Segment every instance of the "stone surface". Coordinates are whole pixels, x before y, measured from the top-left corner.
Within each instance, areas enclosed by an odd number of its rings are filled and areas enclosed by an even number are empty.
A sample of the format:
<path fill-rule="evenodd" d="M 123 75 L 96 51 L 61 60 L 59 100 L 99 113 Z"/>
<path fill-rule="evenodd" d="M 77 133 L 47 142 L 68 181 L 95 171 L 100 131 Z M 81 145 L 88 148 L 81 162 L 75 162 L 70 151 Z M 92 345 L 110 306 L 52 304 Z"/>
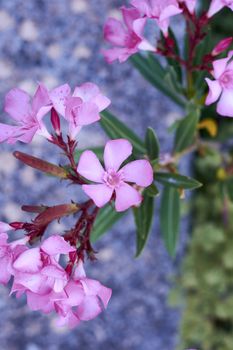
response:
<path fill-rule="evenodd" d="M 128 63 L 107 65 L 99 51 L 104 47 L 102 31 L 103 25 L 109 13 L 113 14 L 124 1 L 114 0 L 71 0 L 33 0 L 29 1 L 19 0 L 2 1 L 0 3 L 0 18 L 5 18 L 0 27 L 0 88 L 1 102 L 7 90 L 15 86 L 19 86 L 32 93 L 36 81 L 43 81 L 50 88 L 68 81 L 73 87 L 86 81 L 92 81 L 100 85 L 102 89 L 112 100 L 111 110 L 141 136 L 145 134 L 145 125 L 150 125 L 155 128 L 159 136 L 164 153 L 170 150 L 171 137 L 167 135 L 166 129 L 179 111 L 164 97 L 150 86 Z M 88 275 L 92 276 L 113 289 L 113 294 L 108 310 L 92 322 L 84 323 L 76 330 L 57 329 L 54 324 L 54 316 L 43 316 L 29 311 L 25 304 L 25 299 L 8 298 L 8 289 L 0 286 L 0 345 L 1 350 L 101 350 L 174 350 L 177 337 L 177 330 L 180 312 L 168 307 L 167 298 L 171 285 L 170 278 L 174 273 L 183 250 L 184 234 L 182 238 L 177 261 L 173 263 L 167 254 L 161 241 L 156 211 L 156 219 L 149 242 L 141 258 L 134 260 L 135 233 L 132 215 L 125 216 L 95 247 L 99 252 L 99 260 L 93 264 L 87 263 Z M 65 161 L 61 155 L 41 138 L 36 138 L 30 147 L 20 144 L 14 146 L 0 145 L 0 208 L 0 220 L 28 220 L 31 218 L 20 212 L 20 205 L 41 203 L 51 205 L 79 198 L 79 191 L 62 183 L 57 184 L 53 178 L 44 176 L 35 171 L 27 170 L 10 156 L 10 152 L 16 149 L 36 155 L 55 162 Z M 81 147 L 102 145 L 106 138 L 98 125 L 84 128 L 79 137 Z M 1 122 L 9 120 L 5 114 L 1 113 Z M 55 225 L 54 230 L 60 229 Z"/>

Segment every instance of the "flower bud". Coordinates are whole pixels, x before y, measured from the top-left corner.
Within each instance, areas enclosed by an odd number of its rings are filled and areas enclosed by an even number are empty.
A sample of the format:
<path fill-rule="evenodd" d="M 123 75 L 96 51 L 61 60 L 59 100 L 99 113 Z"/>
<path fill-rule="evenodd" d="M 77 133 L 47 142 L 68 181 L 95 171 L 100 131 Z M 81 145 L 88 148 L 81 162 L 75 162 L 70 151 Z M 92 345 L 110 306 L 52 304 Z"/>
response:
<path fill-rule="evenodd" d="M 212 51 L 212 56 L 216 56 L 228 49 L 228 48 L 231 44 L 233 40 L 233 37 L 230 37 L 226 38 L 220 41 L 215 47 Z"/>
<path fill-rule="evenodd" d="M 60 119 L 58 114 L 54 108 L 52 108 L 51 111 L 51 122 L 56 134 L 59 135 L 61 134 L 60 123 Z"/>

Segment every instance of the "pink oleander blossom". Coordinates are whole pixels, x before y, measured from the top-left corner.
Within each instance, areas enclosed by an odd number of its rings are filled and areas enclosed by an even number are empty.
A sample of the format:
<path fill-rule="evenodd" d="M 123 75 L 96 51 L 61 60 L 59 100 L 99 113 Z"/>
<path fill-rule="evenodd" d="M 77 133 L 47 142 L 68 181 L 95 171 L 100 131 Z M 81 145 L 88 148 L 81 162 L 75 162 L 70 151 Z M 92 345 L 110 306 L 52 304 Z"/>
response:
<path fill-rule="evenodd" d="M 58 113 L 68 121 L 69 127 L 69 135 L 71 139 L 75 139 L 77 133 L 81 130 L 82 126 L 91 124 L 99 120 L 100 120 L 100 112 L 107 108 L 111 102 L 107 97 L 102 94 L 99 88 L 95 83 L 88 82 L 76 87 L 72 95 L 71 90 L 68 84 L 62 85 L 48 92 L 50 103 L 50 109 L 53 107 Z"/>
<path fill-rule="evenodd" d="M 158 0 L 131 0 L 131 4 L 137 9 L 138 9 L 141 14 L 142 15 L 148 17 L 146 18 L 151 18 L 155 19 L 160 29 L 161 29 L 165 36 L 167 36 L 168 32 L 169 22 L 170 17 L 181 13 L 182 9 L 180 8 L 177 0 L 162 0 L 164 1 Z"/>
<path fill-rule="evenodd" d="M 121 10 L 122 11 L 123 23 L 118 20 L 113 18 L 109 18 L 106 23 L 104 29 L 104 37 L 107 42 L 111 43 L 114 47 L 107 50 L 103 50 L 103 53 L 107 61 L 110 63 L 118 59 L 121 63 L 125 61 L 132 55 L 136 53 L 140 50 L 155 51 L 156 49 L 144 38 L 143 33 L 146 22 L 146 18 L 142 18 L 138 10 L 133 8 L 122 7 Z"/>
<path fill-rule="evenodd" d="M 227 7 L 231 9 L 233 12 L 233 0 L 212 0 L 212 1 L 209 8 L 207 15 L 209 18 L 211 17 L 221 10 L 222 8 Z"/>
<path fill-rule="evenodd" d="M 233 51 L 230 51 L 227 57 L 222 59 L 217 60 L 213 62 L 213 75 L 216 80 L 211 80 L 208 78 L 205 79 L 209 87 L 209 93 L 206 99 L 206 105 L 210 105 L 218 100 L 217 107 L 217 111 L 220 115 L 224 116 L 233 117 L 233 61 L 231 60 L 233 56 Z"/>
<path fill-rule="evenodd" d="M 5 112 L 9 114 L 11 118 L 15 121 L 16 125 L 14 126 L 0 123 L 0 142 L 15 143 L 16 141 L 20 141 L 26 143 L 31 142 L 35 134 L 39 134 L 49 139 L 51 137 L 42 121 L 45 114 L 42 107 L 44 107 L 49 104 L 49 101 L 46 89 L 41 85 L 39 85 L 33 98 L 30 104 L 30 96 L 24 91 L 20 89 L 13 89 L 8 92 L 5 98 L 5 107 L 4 105 Z"/>
<path fill-rule="evenodd" d="M 88 82 L 76 87 L 72 96 L 67 99 L 65 105 L 65 117 L 69 124 L 69 136 L 74 139 L 82 126 L 91 124 L 99 120 L 100 120 L 100 112 L 107 108 L 111 102 L 107 97 L 103 95 L 97 85 Z"/>
<path fill-rule="evenodd" d="M 122 139 L 108 141 L 105 147 L 104 154 L 104 159 L 105 169 L 103 168 L 95 154 L 89 150 L 82 152 L 77 169 L 78 173 L 89 180 L 98 183 L 94 184 L 83 185 L 82 187 L 84 191 L 95 203 L 100 208 L 110 201 L 114 193 L 116 197 L 115 201 L 116 211 L 122 211 L 126 210 L 130 207 L 139 205 L 142 200 L 141 194 L 130 184 L 134 183 L 138 186 L 143 187 L 149 186 L 153 181 L 153 170 L 148 160 L 136 160 L 129 163 L 119 169 L 121 165 L 132 153 L 132 146 L 128 140 Z"/>
<path fill-rule="evenodd" d="M 68 281 L 68 276 L 66 272 L 59 263 L 60 254 L 67 254 L 76 250 L 72 247 L 59 235 L 53 235 L 43 242 L 40 248 L 39 247 L 27 249 L 18 256 L 13 263 L 13 269 L 14 281 L 11 292 L 23 292 L 30 291 L 38 294 L 45 295 L 51 293 L 52 291 L 57 292 L 62 292 Z"/>

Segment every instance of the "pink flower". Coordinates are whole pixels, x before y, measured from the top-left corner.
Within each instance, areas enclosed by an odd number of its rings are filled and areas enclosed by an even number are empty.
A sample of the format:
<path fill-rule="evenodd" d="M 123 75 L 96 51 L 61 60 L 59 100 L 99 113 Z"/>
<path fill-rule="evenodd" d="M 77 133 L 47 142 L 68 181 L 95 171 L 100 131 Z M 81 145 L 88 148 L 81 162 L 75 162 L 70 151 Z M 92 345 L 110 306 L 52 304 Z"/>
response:
<path fill-rule="evenodd" d="M 131 4 L 140 11 L 141 14 L 149 18 L 151 18 L 155 19 L 160 29 L 161 29 L 165 36 L 167 36 L 168 32 L 169 22 L 170 17 L 181 13 L 182 11 L 179 6 L 177 0 L 131 0 Z"/>
<path fill-rule="evenodd" d="M 224 116 L 233 117 L 233 62 L 231 59 L 233 55 L 233 51 L 230 51 L 227 57 L 222 59 L 217 60 L 213 62 L 213 75 L 216 80 L 211 80 L 207 78 L 205 79 L 209 87 L 209 93 L 206 99 L 206 105 L 209 105 L 215 102 L 219 99 L 217 106 L 217 111 L 220 115 Z"/>
<path fill-rule="evenodd" d="M 55 302 L 55 308 L 60 317 L 58 321 L 58 325 L 62 326 L 66 325 L 72 328 L 78 325 L 82 321 L 87 321 L 92 319 L 99 315 L 107 306 L 110 299 L 112 291 L 108 288 L 102 285 L 98 281 L 87 278 L 83 267 L 83 263 L 80 261 L 75 271 L 73 278 L 69 282 L 65 288 L 67 298 L 62 299 Z"/>
<path fill-rule="evenodd" d="M 233 0 L 212 0 L 212 1 L 209 8 L 207 15 L 209 18 L 211 17 L 222 9 L 222 8 L 227 7 L 231 9 L 233 12 Z"/>
<path fill-rule="evenodd" d="M 214 48 L 211 53 L 213 55 L 211 56 L 216 56 L 220 54 L 226 50 L 228 49 L 228 48 L 231 44 L 233 40 L 233 37 L 229 37 L 227 38 L 226 38 L 220 41 Z"/>
<path fill-rule="evenodd" d="M 45 107 L 49 102 L 49 101 L 46 89 L 40 84 L 33 98 L 32 97 L 32 102 L 30 105 L 30 96 L 24 91 L 20 89 L 13 89 L 9 91 L 5 98 L 5 110 L 15 121 L 17 125 L 13 126 L 5 124 L 0 123 L 0 142 L 15 143 L 16 141 L 20 141 L 25 143 L 29 143 L 33 138 L 35 134 L 39 134 L 49 139 L 50 136 L 45 126 L 42 121 L 42 119 L 45 114 L 42 107 Z"/>
<path fill-rule="evenodd" d="M 181 3 L 185 3 L 185 4 L 187 7 L 190 13 L 193 14 L 195 9 L 196 4 L 196 0 L 179 0 L 177 1 Z"/>
<path fill-rule="evenodd" d="M 108 141 L 105 147 L 104 154 L 105 171 L 103 168 L 95 154 L 89 150 L 82 152 L 77 169 L 78 173 L 89 180 L 97 183 L 98 184 L 83 185 L 82 187 L 84 191 L 95 203 L 99 207 L 101 207 L 111 200 L 114 192 L 116 196 L 115 204 L 116 206 L 116 211 L 123 211 L 132 206 L 138 205 L 142 202 L 142 197 L 138 191 L 126 182 L 134 183 L 141 187 L 148 187 L 153 181 L 153 171 L 150 163 L 146 160 L 136 160 L 129 163 L 124 166 L 119 170 L 121 165 L 132 153 L 132 146 L 129 141 L 122 139 Z"/>
<path fill-rule="evenodd" d="M 75 88 L 73 95 L 66 100 L 65 107 L 65 117 L 69 124 L 69 134 L 71 139 L 75 139 L 75 137 L 82 126 L 91 124 L 99 120 L 100 120 L 100 112 L 107 108 L 111 102 L 107 97 L 103 95 L 97 85 L 87 82 L 82 85 Z"/>
<path fill-rule="evenodd" d="M 106 23 L 104 29 L 104 39 L 115 46 L 111 49 L 105 50 L 103 52 L 106 60 L 110 63 L 117 59 L 122 63 L 127 60 L 130 56 L 134 54 L 140 50 L 144 50 L 155 51 L 155 48 L 144 38 L 143 33 L 146 22 L 146 18 L 141 18 L 140 12 L 136 9 L 123 7 L 121 9 L 124 24 L 120 21 L 113 18 L 109 18 Z"/>
<path fill-rule="evenodd" d="M 51 293 L 52 291 L 57 292 L 62 292 L 68 281 L 68 276 L 64 269 L 58 263 L 60 255 L 75 251 L 75 248 L 71 247 L 60 235 L 53 235 L 44 241 L 40 247 L 36 248 L 28 249 L 21 253 L 13 262 L 13 268 L 14 282 L 12 288 L 12 292 L 30 291 L 37 294 L 45 295 Z"/>

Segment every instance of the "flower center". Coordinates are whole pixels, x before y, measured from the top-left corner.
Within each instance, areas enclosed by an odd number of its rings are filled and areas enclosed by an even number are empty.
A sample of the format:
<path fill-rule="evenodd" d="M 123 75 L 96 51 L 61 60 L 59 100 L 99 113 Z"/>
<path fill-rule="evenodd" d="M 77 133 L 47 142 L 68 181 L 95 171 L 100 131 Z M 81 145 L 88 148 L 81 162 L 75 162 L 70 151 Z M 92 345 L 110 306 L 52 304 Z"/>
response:
<path fill-rule="evenodd" d="M 103 180 L 106 184 L 108 186 L 111 188 L 117 188 L 122 184 L 124 176 L 123 172 L 121 170 L 117 172 L 113 169 L 112 170 L 111 168 L 106 171 L 105 172 L 103 176 Z"/>
<path fill-rule="evenodd" d="M 220 78 L 220 81 L 223 87 L 227 89 L 233 89 L 233 70 L 226 70 L 222 75 Z"/>

